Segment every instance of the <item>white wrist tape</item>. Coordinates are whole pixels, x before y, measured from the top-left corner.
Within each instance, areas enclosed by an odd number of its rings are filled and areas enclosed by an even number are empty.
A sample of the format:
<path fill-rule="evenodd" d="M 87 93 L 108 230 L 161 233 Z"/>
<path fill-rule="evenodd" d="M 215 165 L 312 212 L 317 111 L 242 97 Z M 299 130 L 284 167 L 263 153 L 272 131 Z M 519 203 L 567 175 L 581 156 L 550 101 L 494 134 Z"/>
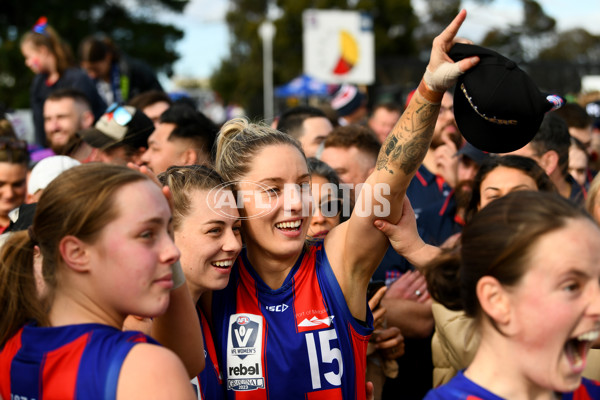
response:
<path fill-rule="evenodd" d="M 456 82 L 458 77 L 463 74 L 458 63 L 442 63 L 433 73 L 428 69 L 426 69 L 423 79 L 430 90 L 438 92 L 444 92 L 453 86 Z"/>

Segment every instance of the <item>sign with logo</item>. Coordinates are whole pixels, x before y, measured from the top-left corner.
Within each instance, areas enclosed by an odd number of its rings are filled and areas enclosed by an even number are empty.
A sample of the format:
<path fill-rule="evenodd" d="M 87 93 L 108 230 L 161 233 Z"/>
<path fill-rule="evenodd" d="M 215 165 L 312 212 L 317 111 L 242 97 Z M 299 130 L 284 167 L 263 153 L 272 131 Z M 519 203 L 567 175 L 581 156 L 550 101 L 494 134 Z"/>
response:
<path fill-rule="evenodd" d="M 375 66 L 373 20 L 369 14 L 353 11 L 308 9 L 303 12 L 303 48 L 304 74 L 327 83 L 339 83 L 372 84 L 375 79 Z"/>
<path fill-rule="evenodd" d="M 231 315 L 229 321 L 229 329 L 227 339 L 227 390 L 243 391 L 254 390 L 260 388 L 264 388 L 264 380 L 262 364 L 263 317 L 258 315 L 244 313 Z"/>

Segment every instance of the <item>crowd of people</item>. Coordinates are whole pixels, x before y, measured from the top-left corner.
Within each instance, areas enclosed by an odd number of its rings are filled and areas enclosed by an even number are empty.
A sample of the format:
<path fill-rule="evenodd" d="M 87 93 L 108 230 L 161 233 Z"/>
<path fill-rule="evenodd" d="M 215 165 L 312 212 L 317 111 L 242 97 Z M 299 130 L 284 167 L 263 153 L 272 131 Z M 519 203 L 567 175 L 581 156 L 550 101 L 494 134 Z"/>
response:
<path fill-rule="evenodd" d="M 484 125 L 512 119 L 477 106 L 477 94 L 467 95 L 467 78 L 485 64 L 489 53 L 450 54 L 467 12 L 463 11 L 434 40 L 424 78 L 403 105 L 387 102 L 367 108 L 367 95 L 354 85 L 342 84 L 325 108 L 301 105 L 283 111 L 271 125 L 234 117 L 219 127 L 188 99 L 171 99 L 145 64 L 126 55 L 106 36 L 91 36 L 81 41 L 78 67 L 71 51 L 43 17 L 20 41 L 25 63 L 36 75 L 30 89 L 36 142 L 19 140 L 6 117 L 0 121 L 0 388 L 0 399 L 313 399 L 447 399 L 458 400 L 535 399 L 600 399 L 600 281 L 600 160 L 600 117 L 584 104 L 569 103 L 550 112 L 551 105 L 519 118 L 538 121 L 529 142 L 499 154 L 475 147 L 461 135 L 468 127 L 457 124 L 459 98 Z M 520 121 L 502 123 L 504 129 L 520 129 Z M 467 137 L 491 135 L 488 131 L 469 131 Z"/>

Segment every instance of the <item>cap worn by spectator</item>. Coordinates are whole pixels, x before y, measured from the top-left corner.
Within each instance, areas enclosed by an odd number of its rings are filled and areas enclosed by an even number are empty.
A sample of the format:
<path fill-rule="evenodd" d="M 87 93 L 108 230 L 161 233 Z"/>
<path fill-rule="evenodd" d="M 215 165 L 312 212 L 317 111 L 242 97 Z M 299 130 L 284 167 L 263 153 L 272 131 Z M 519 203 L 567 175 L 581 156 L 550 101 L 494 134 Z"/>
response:
<path fill-rule="evenodd" d="M 331 103 L 332 108 L 337 112 L 338 116 L 343 117 L 351 114 L 359 108 L 363 103 L 365 96 L 360 92 L 356 86 L 347 84 L 343 84 L 335 93 Z"/>
<path fill-rule="evenodd" d="M 146 147 L 148 138 L 154 129 L 154 125 L 151 119 L 147 117 L 144 113 L 130 106 L 114 105 L 107 109 L 107 111 L 92 128 L 85 129 L 78 132 L 79 136 L 92 147 L 104 150 L 112 146 L 120 144 L 126 144 L 135 148 Z"/>
<path fill-rule="evenodd" d="M 480 150 L 471 144 L 467 142 L 460 148 L 456 154 L 456 156 L 463 156 L 467 157 L 475 162 L 476 164 L 481 165 L 484 161 L 490 157 L 490 154 L 481 150 Z"/>
<path fill-rule="evenodd" d="M 456 122 L 460 131 L 466 140 L 481 150 L 496 153 L 502 153 L 514 151 L 526 145 L 536 134 L 546 112 L 560 107 L 565 101 L 558 96 L 542 94 L 531 78 L 512 61 L 494 51 L 474 45 L 455 44 L 448 54 L 455 62 L 471 56 L 479 56 L 479 63 L 459 77 L 454 94 L 454 111 Z"/>
<path fill-rule="evenodd" d="M 45 158 L 37 163 L 31 172 L 27 187 L 28 194 L 32 195 L 36 193 L 37 191 L 45 189 L 48 184 L 64 171 L 68 169 L 81 164 L 79 161 L 67 156 L 58 155 Z"/>

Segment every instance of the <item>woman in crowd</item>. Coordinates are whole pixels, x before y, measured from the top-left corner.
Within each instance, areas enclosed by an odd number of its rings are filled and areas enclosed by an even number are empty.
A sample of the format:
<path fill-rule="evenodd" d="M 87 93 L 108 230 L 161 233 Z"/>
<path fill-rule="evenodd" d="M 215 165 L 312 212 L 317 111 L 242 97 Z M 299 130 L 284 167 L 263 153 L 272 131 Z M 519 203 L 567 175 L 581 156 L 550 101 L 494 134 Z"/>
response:
<path fill-rule="evenodd" d="M 159 176 L 162 183 L 170 188 L 173 198 L 173 225 L 175 242 L 181 253 L 181 262 L 189 291 L 196 306 L 205 344 L 206 367 L 193 381 L 199 399 L 219 400 L 225 398 L 225 389 L 219 367 L 217 356 L 211 331 L 210 298 L 211 291 L 224 289 L 227 284 L 233 263 L 241 250 L 241 224 L 238 209 L 230 204 L 219 204 L 222 196 L 233 196 L 230 190 L 217 191 L 223 184 L 221 177 L 210 167 L 194 165 L 181 167 L 171 167 Z"/>
<path fill-rule="evenodd" d="M 0 307 L 3 311 L 0 317 L 0 397 L 5 398 L 58 398 L 121 399 L 138 398 L 159 399 L 170 398 L 193 399 L 193 394 L 184 365 L 174 353 L 158 345 L 153 339 L 138 332 L 123 332 L 121 328 L 127 314 L 151 317 L 159 316 L 167 310 L 174 281 L 171 265 L 179 259 L 179 253 L 169 234 L 171 215 L 168 203 L 156 184 L 140 173 L 123 167 L 101 164 L 89 164 L 69 169 L 47 186 L 38 202 L 33 223 L 29 230 L 12 233 L 0 254 Z M 46 289 L 43 299 L 37 295 L 34 273 L 34 248 L 39 248 L 42 258 L 42 273 Z"/>
<path fill-rule="evenodd" d="M 25 63 L 35 75 L 30 90 L 30 105 L 33 115 L 36 143 L 43 146 L 46 142 L 43 111 L 44 103 L 50 92 L 60 88 L 74 88 L 84 93 L 90 103 L 93 112 L 96 119 L 102 115 L 107 106 L 100 96 L 93 82 L 84 71 L 76 67 L 70 48 L 65 44 L 54 29 L 49 26 L 45 17 L 41 17 L 32 29 L 21 38 L 21 51 L 25 59 Z"/>
<path fill-rule="evenodd" d="M 467 316 L 474 319 L 480 342 L 473 360 L 465 371 L 461 371 L 447 384 L 431 391 L 425 399 L 479 399 L 486 400 L 509 399 L 590 399 L 600 397 L 600 384 L 582 378 L 587 352 L 600 333 L 600 255 L 597 250 L 600 245 L 600 229 L 587 214 L 556 194 L 524 191 L 509 194 L 491 203 L 476 214 L 463 230 L 460 247 L 441 256 L 425 270 L 429 290 L 433 298 L 452 310 L 464 310 Z"/>
<path fill-rule="evenodd" d="M 426 76 L 394 131 L 389 135 L 378 160 L 377 168 L 367 180 L 350 219 L 330 231 L 323 242 L 313 246 L 306 246 L 305 240 L 310 218 L 310 175 L 302 149 L 296 140 L 265 125 L 252 124 L 242 119 L 235 119 L 223 125 L 217 143 L 216 168 L 226 181 L 234 184 L 243 205 L 240 209 L 245 247 L 233 268 L 229 284 L 225 290 L 213 293 L 213 319 L 217 333 L 216 344 L 221 354 L 229 398 L 240 398 L 250 390 L 254 398 L 304 399 L 313 396 L 326 396 L 332 399 L 365 398 L 364 380 L 366 347 L 372 328 L 372 316 L 366 304 L 366 293 L 369 280 L 389 245 L 387 239 L 372 226 L 377 214 L 384 213 L 393 222 L 400 220 L 405 190 L 428 148 L 443 93 L 458 75 L 476 63 L 478 58 L 465 59 L 458 64 L 451 63 L 446 53 L 466 15 L 463 10 L 442 34 L 435 39 Z M 444 64 L 447 73 L 439 69 Z"/>
<path fill-rule="evenodd" d="M 552 192 L 556 192 L 556 188 L 548 176 L 540 166 L 532 159 L 525 157 L 514 155 L 492 157 L 484 162 L 481 166 L 473 181 L 473 186 L 472 195 L 466 211 L 466 220 L 468 221 L 474 214 L 494 200 L 514 191 L 527 190 Z"/>
<path fill-rule="evenodd" d="M 29 160 L 30 160 L 26 142 L 9 137 L 0 137 L 0 233 L 4 232 L 10 224 L 9 212 L 23 204 L 25 200 L 27 192 L 27 176 Z"/>

